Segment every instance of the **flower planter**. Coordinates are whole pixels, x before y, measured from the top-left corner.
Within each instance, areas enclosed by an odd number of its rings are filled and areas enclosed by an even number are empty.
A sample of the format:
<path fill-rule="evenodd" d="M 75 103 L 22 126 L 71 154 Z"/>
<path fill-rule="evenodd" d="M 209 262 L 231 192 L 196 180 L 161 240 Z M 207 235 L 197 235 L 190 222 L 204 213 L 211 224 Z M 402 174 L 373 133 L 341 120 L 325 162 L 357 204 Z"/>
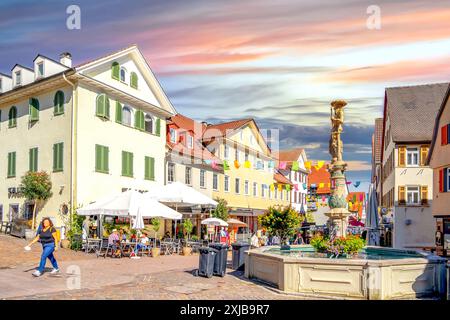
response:
<path fill-rule="evenodd" d="M 183 255 L 186 256 L 191 255 L 192 251 L 192 248 L 190 247 L 183 247 L 182 250 Z"/>
<path fill-rule="evenodd" d="M 152 257 L 158 257 L 160 254 L 160 248 L 152 248 L 151 251 Z"/>

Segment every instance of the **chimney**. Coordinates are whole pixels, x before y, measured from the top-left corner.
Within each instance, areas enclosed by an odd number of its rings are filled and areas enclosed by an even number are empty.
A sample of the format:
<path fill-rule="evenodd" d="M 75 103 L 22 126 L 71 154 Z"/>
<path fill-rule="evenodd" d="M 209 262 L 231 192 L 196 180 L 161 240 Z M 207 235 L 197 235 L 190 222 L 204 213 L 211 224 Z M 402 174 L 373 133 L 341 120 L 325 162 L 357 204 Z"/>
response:
<path fill-rule="evenodd" d="M 60 63 L 70 68 L 72 67 L 72 58 L 71 54 L 67 52 L 64 52 L 60 54 Z"/>

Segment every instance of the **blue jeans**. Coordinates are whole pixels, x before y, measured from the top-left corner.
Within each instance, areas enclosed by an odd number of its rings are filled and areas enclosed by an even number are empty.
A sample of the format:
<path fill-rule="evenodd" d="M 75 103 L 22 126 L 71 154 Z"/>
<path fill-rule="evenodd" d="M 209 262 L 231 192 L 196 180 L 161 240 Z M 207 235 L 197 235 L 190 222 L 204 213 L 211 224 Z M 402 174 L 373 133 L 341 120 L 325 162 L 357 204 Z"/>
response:
<path fill-rule="evenodd" d="M 139 242 L 136 246 L 135 253 L 136 255 L 141 248 L 142 248 L 146 250 L 148 249 L 148 246 L 144 244 L 140 243 Z"/>
<path fill-rule="evenodd" d="M 51 244 L 44 244 L 43 246 L 43 250 L 39 266 L 37 270 L 42 273 L 44 272 L 46 262 L 47 258 L 49 259 L 53 267 L 53 268 L 58 269 L 58 265 L 56 260 L 53 254 L 55 248 L 55 244 L 53 243 L 49 243 Z"/>

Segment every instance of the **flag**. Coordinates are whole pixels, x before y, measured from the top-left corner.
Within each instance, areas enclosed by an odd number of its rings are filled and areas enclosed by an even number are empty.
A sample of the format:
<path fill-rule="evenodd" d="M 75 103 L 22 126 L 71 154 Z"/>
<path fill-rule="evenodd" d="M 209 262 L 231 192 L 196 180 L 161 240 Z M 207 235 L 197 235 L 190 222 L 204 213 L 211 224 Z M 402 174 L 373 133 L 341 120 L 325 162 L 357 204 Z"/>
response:
<path fill-rule="evenodd" d="M 286 191 L 291 191 L 291 186 L 290 185 L 286 185 Z"/>
<path fill-rule="evenodd" d="M 305 161 L 305 168 L 309 170 L 311 169 L 311 161 L 307 161 L 306 163 Z"/>
<path fill-rule="evenodd" d="M 244 162 L 244 167 L 247 168 L 251 168 L 251 162 L 247 160 L 247 161 Z"/>
<path fill-rule="evenodd" d="M 211 165 L 211 160 L 204 160 L 205 164 L 209 165 L 210 163 Z"/>
<path fill-rule="evenodd" d="M 316 170 L 320 170 L 323 166 L 325 162 L 326 161 L 318 161 L 316 167 L 315 165 Z"/>
<path fill-rule="evenodd" d="M 359 198 L 360 202 L 363 202 L 364 198 L 364 194 L 361 193 Z"/>
<path fill-rule="evenodd" d="M 299 169 L 299 165 L 298 161 L 293 161 L 292 166 L 292 171 L 298 171 Z"/>
<path fill-rule="evenodd" d="M 324 188 L 324 183 L 319 183 L 319 188 Z"/>
<path fill-rule="evenodd" d="M 268 168 L 274 168 L 274 161 L 269 161 L 268 164 Z"/>
<path fill-rule="evenodd" d="M 297 191 L 299 190 L 298 185 L 299 184 L 294 184 L 294 190 Z"/>
<path fill-rule="evenodd" d="M 270 190 L 273 191 L 274 191 L 275 187 L 275 185 L 273 184 L 270 185 Z"/>
<path fill-rule="evenodd" d="M 223 166 L 224 170 L 230 170 L 230 168 L 227 160 L 224 160 L 223 162 Z"/>
<path fill-rule="evenodd" d="M 307 190 L 307 184 L 305 183 L 303 183 L 303 189 L 306 190 Z"/>
<path fill-rule="evenodd" d="M 357 181 L 354 183 L 354 187 L 357 188 L 358 188 L 361 182 L 359 181 Z"/>
<path fill-rule="evenodd" d="M 347 186 L 348 185 L 352 184 L 352 182 L 350 181 L 346 181 Z"/>
<path fill-rule="evenodd" d="M 237 160 L 235 160 L 234 163 L 235 168 L 238 169 L 239 169 L 240 165 L 239 161 Z"/>
<path fill-rule="evenodd" d="M 211 163 L 211 167 L 214 169 L 217 169 L 218 168 L 217 163 L 216 159 L 215 161 L 214 159 Z"/>
<path fill-rule="evenodd" d="M 330 187 L 331 183 L 329 183 L 327 184 L 328 188 Z"/>
<path fill-rule="evenodd" d="M 257 163 L 257 169 L 260 170 L 262 169 L 262 163 L 263 162 L 259 161 Z"/>
<path fill-rule="evenodd" d="M 279 164 L 279 169 L 283 170 L 286 169 L 287 163 L 285 161 L 281 161 Z"/>

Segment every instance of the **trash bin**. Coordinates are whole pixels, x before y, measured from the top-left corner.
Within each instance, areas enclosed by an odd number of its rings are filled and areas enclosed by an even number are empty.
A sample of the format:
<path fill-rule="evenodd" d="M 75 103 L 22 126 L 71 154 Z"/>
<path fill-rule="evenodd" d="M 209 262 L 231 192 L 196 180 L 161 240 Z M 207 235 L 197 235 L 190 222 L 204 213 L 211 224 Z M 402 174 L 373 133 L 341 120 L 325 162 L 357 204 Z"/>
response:
<path fill-rule="evenodd" d="M 219 276 L 224 277 L 226 273 L 227 257 L 228 250 L 229 246 L 225 244 L 219 243 L 213 243 L 209 245 L 210 247 L 216 249 L 218 252 L 216 256 L 215 255 L 214 269 L 213 274 Z"/>
<path fill-rule="evenodd" d="M 199 250 L 200 255 L 199 256 L 199 267 L 194 273 L 195 276 L 199 276 L 199 275 L 207 277 L 207 278 L 211 278 L 213 275 L 215 258 L 218 252 L 216 249 L 208 247 L 200 247 Z"/>
<path fill-rule="evenodd" d="M 233 243 L 232 246 L 232 268 L 235 270 L 244 270 L 245 260 L 244 252 L 250 249 L 250 244 L 242 242 L 239 243 Z"/>

